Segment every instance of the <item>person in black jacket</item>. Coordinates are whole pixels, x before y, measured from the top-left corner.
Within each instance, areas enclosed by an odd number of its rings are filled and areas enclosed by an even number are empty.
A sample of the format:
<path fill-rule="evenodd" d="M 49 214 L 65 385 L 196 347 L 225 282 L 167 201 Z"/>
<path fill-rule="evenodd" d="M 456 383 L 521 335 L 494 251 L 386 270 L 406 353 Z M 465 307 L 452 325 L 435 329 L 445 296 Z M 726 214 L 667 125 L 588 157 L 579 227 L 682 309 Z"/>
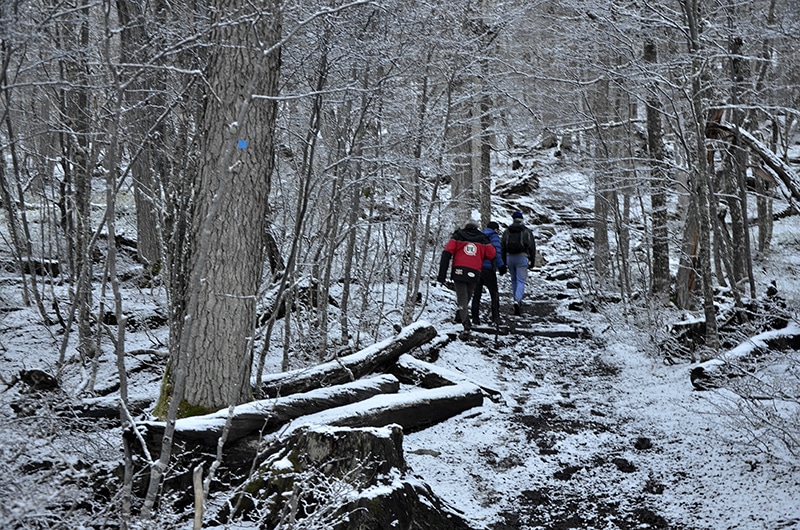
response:
<path fill-rule="evenodd" d="M 501 249 L 502 258 L 508 268 L 511 280 L 511 288 L 515 315 L 521 315 L 521 306 L 528 274 L 528 270 L 533 268 L 536 250 L 534 238 L 530 229 L 524 225 L 522 212 L 517 211 L 512 214 L 512 224 L 505 230 L 501 239 Z"/>

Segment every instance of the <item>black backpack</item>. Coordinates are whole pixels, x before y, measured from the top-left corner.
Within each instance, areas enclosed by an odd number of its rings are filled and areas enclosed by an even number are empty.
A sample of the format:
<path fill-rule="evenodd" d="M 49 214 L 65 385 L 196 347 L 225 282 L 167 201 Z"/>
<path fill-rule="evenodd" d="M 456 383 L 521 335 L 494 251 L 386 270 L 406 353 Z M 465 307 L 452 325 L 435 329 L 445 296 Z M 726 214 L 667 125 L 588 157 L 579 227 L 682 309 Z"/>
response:
<path fill-rule="evenodd" d="M 528 250 L 523 241 L 523 236 L 524 230 L 514 231 L 509 230 L 509 232 L 506 244 L 506 253 L 511 254 L 519 254 L 524 253 Z"/>

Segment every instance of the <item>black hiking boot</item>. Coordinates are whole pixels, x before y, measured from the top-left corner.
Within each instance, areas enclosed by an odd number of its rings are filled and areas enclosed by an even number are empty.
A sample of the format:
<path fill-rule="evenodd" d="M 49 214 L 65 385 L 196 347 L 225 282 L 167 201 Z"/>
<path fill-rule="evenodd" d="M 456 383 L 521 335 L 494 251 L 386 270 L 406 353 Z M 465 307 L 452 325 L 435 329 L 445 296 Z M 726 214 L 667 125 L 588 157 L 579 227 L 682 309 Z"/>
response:
<path fill-rule="evenodd" d="M 471 326 L 471 322 L 468 318 L 463 321 L 462 326 L 463 324 L 463 331 L 459 334 L 459 338 L 463 340 L 466 340 L 470 335 Z"/>
<path fill-rule="evenodd" d="M 514 315 L 517 316 L 521 316 L 521 306 L 520 302 L 515 302 L 513 306 Z"/>

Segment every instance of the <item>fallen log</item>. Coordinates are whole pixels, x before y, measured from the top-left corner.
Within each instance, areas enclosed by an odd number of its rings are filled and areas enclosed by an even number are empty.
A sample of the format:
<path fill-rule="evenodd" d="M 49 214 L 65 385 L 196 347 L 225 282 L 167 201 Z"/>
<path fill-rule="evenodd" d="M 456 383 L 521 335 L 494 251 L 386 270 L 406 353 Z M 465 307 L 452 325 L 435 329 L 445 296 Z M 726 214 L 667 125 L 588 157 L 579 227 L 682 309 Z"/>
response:
<path fill-rule="evenodd" d="M 287 426 L 285 433 L 289 434 L 302 427 L 321 425 L 352 427 L 381 427 L 393 424 L 400 425 L 406 433 L 419 431 L 446 420 L 472 408 L 483 405 L 483 394 L 479 387 L 471 383 L 460 384 L 396 394 L 376 396 L 358 403 L 335 408 L 296 419 Z"/>
<path fill-rule="evenodd" d="M 285 396 L 310 390 L 316 388 L 326 387 L 353 381 L 371 373 L 385 371 L 403 354 L 427 343 L 437 336 L 435 328 L 426 322 L 418 322 L 401 330 L 397 335 L 350 355 L 312 367 L 266 376 L 263 381 L 260 389 L 262 394 L 267 397 Z"/>
<path fill-rule="evenodd" d="M 754 336 L 733 349 L 718 357 L 698 364 L 690 369 L 690 380 L 694 388 L 698 390 L 707 390 L 724 386 L 725 382 L 732 378 L 741 376 L 744 372 L 735 368 L 744 359 L 753 360 L 769 351 L 773 350 L 800 349 L 800 326 L 793 323 L 782 329 L 768 331 Z"/>
<path fill-rule="evenodd" d="M 472 383 L 479 387 L 493 401 L 498 401 L 502 399 L 502 395 L 500 391 L 484 385 L 480 385 L 468 379 L 462 374 L 419 360 L 408 354 L 404 354 L 398 360 L 390 372 L 403 383 L 417 386 L 427 389 L 437 388 L 464 383 Z"/>
<path fill-rule="evenodd" d="M 380 375 L 375 377 L 286 397 L 260 400 L 238 406 L 234 410 L 226 442 L 230 444 L 244 437 L 261 432 L 268 433 L 273 432 L 293 419 L 328 409 L 358 402 L 377 395 L 398 392 L 401 383 L 392 375 Z M 180 419 L 176 421 L 174 438 L 178 441 L 187 441 L 215 448 L 225 426 L 228 416 L 228 408 L 211 414 Z M 165 426 L 165 422 L 143 422 L 138 425 L 139 430 L 151 451 L 160 448 Z"/>
<path fill-rule="evenodd" d="M 54 406 L 54 410 L 59 416 L 98 419 L 118 420 L 120 417 L 120 403 L 118 397 L 108 397 L 86 398 L 79 400 L 73 400 L 67 399 L 62 401 Z M 143 413 L 147 410 L 152 407 L 154 400 L 152 396 L 129 396 L 127 406 L 128 411 L 133 417 Z"/>

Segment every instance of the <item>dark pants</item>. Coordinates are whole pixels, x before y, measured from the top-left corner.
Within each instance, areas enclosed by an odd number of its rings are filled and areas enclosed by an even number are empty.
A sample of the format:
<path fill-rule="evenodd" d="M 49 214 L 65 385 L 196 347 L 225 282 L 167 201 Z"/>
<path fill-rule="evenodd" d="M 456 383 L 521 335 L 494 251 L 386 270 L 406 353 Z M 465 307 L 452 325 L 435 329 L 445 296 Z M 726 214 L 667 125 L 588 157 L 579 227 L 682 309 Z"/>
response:
<path fill-rule="evenodd" d="M 458 322 L 463 324 L 464 328 L 468 330 L 471 326 L 471 322 L 469 316 L 469 304 L 475 290 L 475 283 L 471 282 L 467 282 L 455 281 L 454 284 L 456 294 L 457 306 L 457 318 Z"/>
<path fill-rule="evenodd" d="M 499 296 L 497 276 L 494 269 L 482 269 L 481 273 L 481 277 L 475 288 L 475 291 L 472 300 L 472 316 L 473 320 L 478 320 L 480 312 L 480 300 L 483 286 L 486 286 L 489 292 L 491 301 L 491 318 L 493 323 L 499 323 Z"/>

